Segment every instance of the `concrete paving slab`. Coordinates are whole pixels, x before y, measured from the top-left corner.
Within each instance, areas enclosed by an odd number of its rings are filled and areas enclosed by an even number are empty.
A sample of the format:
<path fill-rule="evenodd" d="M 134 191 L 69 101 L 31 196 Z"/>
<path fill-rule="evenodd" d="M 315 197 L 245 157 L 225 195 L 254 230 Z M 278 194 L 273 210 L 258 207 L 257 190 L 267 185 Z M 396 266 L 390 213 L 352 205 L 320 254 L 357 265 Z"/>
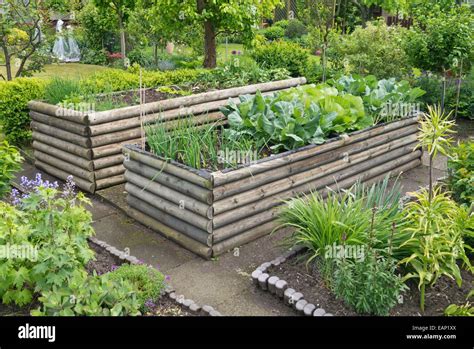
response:
<path fill-rule="evenodd" d="M 283 304 L 282 301 L 267 293 L 260 290 L 253 285 L 249 286 L 242 292 L 237 295 L 238 302 L 234 301 L 225 301 L 216 305 L 216 306 L 223 315 L 236 316 L 297 316 L 296 312 L 289 307 Z"/>
<path fill-rule="evenodd" d="M 120 250 L 127 250 L 130 254 L 135 256 L 147 264 L 157 267 L 162 271 L 166 273 L 171 269 L 179 266 L 198 257 L 180 246 L 137 223 L 132 219 L 120 213 L 116 212 L 115 214 L 107 216 L 96 221 L 93 225 L 98 239 L 105 241 Z"/>

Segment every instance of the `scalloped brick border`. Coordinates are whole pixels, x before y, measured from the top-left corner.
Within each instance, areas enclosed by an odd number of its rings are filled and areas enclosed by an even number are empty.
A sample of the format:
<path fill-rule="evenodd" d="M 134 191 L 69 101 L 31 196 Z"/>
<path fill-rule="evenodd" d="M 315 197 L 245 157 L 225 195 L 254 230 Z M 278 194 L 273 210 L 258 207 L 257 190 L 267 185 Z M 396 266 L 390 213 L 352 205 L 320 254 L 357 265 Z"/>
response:
<path fill-rule="evenodd" d="M 333 316 L 332 314 L 327 312 L 322 308 L 320 308 L 304 299 L 304 295 L 289 286 L 287 282 L 275 275 L 269 275 L 266 271 L 272 266 L 277 266 L 287 261 L 288 259 L 293 258 L 305 249 L 302 247 L 297 247 L 286 252 L 280 256 L 269 262 L 265 262 L 253 271 L 251 275 L 254 285 L 280 299 L 284 304 L 293 308 L 298 314 L 306 316 Z"/>
<path fill-rule="evenodd" d="M 194 301 L 185 297 L 184 295 L 178 295 L 174 289 L 171 285 L 167 284 L 165 288 L 164 293 L 171 301 L 177 305 L 182 307 L 194 314 L 200 316 L 223 316 L 219 312 L 212 307 L 213 306 L 205 305 L 201 306 Z M 136 264 L 140 264 L 139 259 L 134 256 L 129 255 L 104 241 L 98 239 L 94 237 L 89 237 L 88 240 L 92 243 L 101 248 L 102 248 L 115 257 L 121 261 L 125 263 Z"/>

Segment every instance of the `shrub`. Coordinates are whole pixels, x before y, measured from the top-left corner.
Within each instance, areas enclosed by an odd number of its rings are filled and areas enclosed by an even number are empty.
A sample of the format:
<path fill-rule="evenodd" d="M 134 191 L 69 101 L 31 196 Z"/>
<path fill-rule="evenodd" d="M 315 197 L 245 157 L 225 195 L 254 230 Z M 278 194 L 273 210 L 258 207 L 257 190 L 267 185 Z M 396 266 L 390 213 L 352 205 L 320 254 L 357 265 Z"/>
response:
<path fill-rule="evenodd" d="M 30 120 L 27 105 L 30 100 L 39 99 L 43 98 L 45 83 L 43 80 L 35 78 L 18 78 L 9 82 L 0 82 L 0 121 L 2 125 L 2 131 L 5 135 L 7 140 L 14 145 L 20 145 L 25 143 L 30 140 L 31 135 L 30 126 Z"/>
<path fill-rule="evenodd" d="M 160 297 L 165 285 L 164 282 L 164 275 L 154 268 L 144 265 L 134 265 L 124 264 L 117 269 L 109 273 L 109 280 L 116 281 L 124 280 L 131 283 L 136 292 L 138 302 L 142 311 L 146 311 L 145 303 L 148 301 L 154 302 Z"/>
<path fill-rule="evenodd" d="M 453 193 L 453 196 L 456 201 L 469 207 L 474 203 L 474 142 L 472 141 L 459 142 L 457 146 L 450 148 L 450 155 L 448 158 L 448 164 L 449 176 L 448 180 L 449 188 Z"/>
<path fill-rule="evenodd" d="M 432 194 L 426 189 L 414 193 L 415 201 L 410 202 L 405 206 L 404 213 L 406 217 L 406 226 L 405 231 L 411 234 L 411 238 L 403 244 L 410 251 L 411 255 L 399 262 L 408 266 L 409 271 L 403 279 L 407 280 L 413 278 L 418 280 L 418 286 L 420 290 L 420 308 L 424 312 L 425 292 L 426 286 L 434 285 L 440 276 L 444 275 L 455 280 L 460 287 L 463 279 L 457 262 L 462 261 L 470 268 L 470 262 L 465 252 L 463 238 L 465 230 L 472 229 L 472 221 L 466 208 L 459 206 L 440 188 L 435 188 Z"/>
<path fill-rule="evenodd" d="M 429 73 L 424 73 L 420 76 L 415 78 L 412 84 L 426 91 L 426 94 L 421 99 L 422 102 L 427 105 L 432 105 L 441 104 L 442 96 L 442 78 L 437 75 Z M 460 117 L 469 118 L 474 120 L 474 67 L 472 67 L 470 71 L 461 82 L 461 86 L 459 98 L 458 111 L 457 116 Z M 445 98 L 445 108 L 449 111 L 455 111 L 456 107 L 457 93 L 457 79 L 447 79 Z"/>
<path fill-rule="evenodd" d="M 25 256 L 21 256 L 4 259 L 0 261 L 0 293 L 3 303 L 9 304 L 13 302 L 18 305 L 23 305 L 30 302 L 34 292 L 42 292 L 51 290 L 53 286 L 62 287 L 68 283 L 71 276 L 76 272 L 85 272 L 85 265 L 94 255 L 88 245 L 87 238 L 93 234 L 91 213 L 83 207 L 91 202 L 81 193 L 75 194 L 73 183 L 69 180 L 63 189 L 59 189 L 57 184 L 42 180 L 41 176 L 37 175 L 33 181 L 22 176 L 21 185 L 30 192 L 21 196 L 16 190 L 12 190 L 11 200 L 13 204 L 1 203 L 0 212 L 0 245 L 4 248 L 17 246 L 28 252 Z"/>
<path fill-rule="evenodd" d="M 94 49 L 86 47 L 81 48 L 81 63 L 86 64 L 98 65 L 102 65 L 102 66 L 107 64 L 107 51 L 104 49 Z"/>
<path fill-rule="evenodd" d="M 0 200 L 4 195 L 10 188 L 10 182 L 14 177 L 16 172 L 20 170 L 21 166 L 20 165 L 22 158 L 18 150 L 14 147 L 9 145 L 7 141 L 0 144 Z"/>
<path fill-rule="evenodd" d="M 71 275 L 70 280 L 67 285 L 61 286 L 53 286 L 51 290 L 43 292 L 39 300 L 43 304 L 40 308 L 32 311 L 31 314 L 35 316 L 127 316 L 140 315 L 140 304 L 138 300 L 134 285 L 127 281 L 122 279 L 111 280 L 109 274 L 88 276 L 83 273 L 76 272 Z"/>
<path fill-rule="evenodd" d="M 304 73 L 304 69 L 308 61 L 309 57 L 309 52 L 298 45 L 294 43 L 283 41 L 277 41 L 256 47 L 252 54 L 252 56 L 261 67 L 269 69 L 284 68 L 288 70 L 292 76 L 299 76 Z"/>
<path fill-rule="evenodd" d="M 377 76 L 379 78 L 390 78 L 394 77 L 399 78 L 406 75 L 411 71 L 411 67 L 408 61 L 408 57 L 403 48 L 402 44 L 406 29 L 398 27 L 388 27 L 383 20 L 378 22 L 369 22 L 365 28 L 358 27 L 349 35 L 340 36 L 340 40 L 334 44 L 329 54 L 330 62 L 337 61 L 343 62 L 346 68 L 346 72 L 351 72 L 365 75 L 370 74 Z"/>
<path fill-rule="evenodd" d="M 456 70 L 461 60 L 463 60 L 464 69 L 469 69 L 472 59 L 474 44 L 474 16 L 471 10 L 468 6 L 452 6 L 451 9 L 443 11 L 437 11 L 423 20 L 416 23 L 413 29 L 409 31 L 405 41 L 403 41 L 405 49 L 411 62 L 415 67 L 433 72 L 442 73 L 447 70 L 452 69 Z"/>
<path fill-rule="evenodd" d="M 286 27 L 284 35 L 288 38 L 291 39 L 295 39 L 300 38 L 304 35 L 308 33 L 308 31 L 305 25 L 300 21 L 296 19 L 295 19 L 288 21 L 288 26 Z"/>
<path fill-rule="evenodd" d="M 285 31 L 283 28 L 276 26 L 272 26 L 262 30 L 261 33 L 268 40 L 272 41 L 276 40 L 281 39 L 285 36 Z"/>

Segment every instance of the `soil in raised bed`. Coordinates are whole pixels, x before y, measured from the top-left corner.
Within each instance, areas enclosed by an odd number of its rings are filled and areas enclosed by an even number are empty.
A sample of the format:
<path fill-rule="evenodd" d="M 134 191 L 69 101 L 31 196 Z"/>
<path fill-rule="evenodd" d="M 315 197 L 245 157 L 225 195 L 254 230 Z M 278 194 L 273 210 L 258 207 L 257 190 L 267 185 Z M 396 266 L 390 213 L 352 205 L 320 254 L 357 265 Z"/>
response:
<path fill-rule="evenodd" d="M 348 306 L 345 305 L 343 301 L 336 298 L 324 281 L 318 269 L 314 263 L 306 266 L 306 262 L 298 258 L 293 258 L 278 266 L 272 266 L 267 272 L 271 275 L 275 275 L 288 282 L 288 286 L 304 294 L 304 299 L 322 308 L 336 316 L 357 316 L 358 314 Z M 440 316 L 444 315 L 444 309 L 451 304 L 465 304 L 467 296 L 474 284 L 474 276 L 466 270 L 462 269 L 461 274 L 463 278 L 462 288 L 458 287 L 455 281 L 444 276 L 439 279 L 434 287 L 430 287 L 426 288 L 425 311 L 422 315 L 419 305 L 420 296 L 416 282 L 408 282 L 409 289 L 403 295 L 403 304 L 399 304 L 392 309 L 390 315 L 395 316 Z"/>

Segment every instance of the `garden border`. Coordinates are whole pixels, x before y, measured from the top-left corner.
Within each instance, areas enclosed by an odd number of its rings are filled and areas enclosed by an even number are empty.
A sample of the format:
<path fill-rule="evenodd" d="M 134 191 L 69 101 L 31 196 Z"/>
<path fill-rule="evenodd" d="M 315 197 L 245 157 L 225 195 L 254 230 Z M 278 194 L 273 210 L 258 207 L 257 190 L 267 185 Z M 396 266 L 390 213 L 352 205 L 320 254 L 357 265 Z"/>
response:
<path fill-rule="evenodd" d="M 284 304 L 294 309 L 299 315 L 310 316 L 333 316 L 333 314 L 326 312 L 322 305 L 318 308 L 313 304 L 305 300 L 303 294 L 291 287 L 285 280 L 281 279 L 276 275 L 271 275 L 265 272 L 272 266 L 277 266 L 287 261 L 292 258 L 296 258 L 300 254 L 306 250 L 304 246 L 296 246 L 269 262 L 264 262 L 252 272 L 251 276 L 252 282 L 255 286 L 263 291 L 267 292 L 279 299 Z M 401 199 L 404 204 L 414 200 L 414 197 L 406 193 Z M 435 180 L 433 184 L 442 183 L 446 180 L 447 176 L 442 176 Z M 421 186 L 416 192 L 426 188 L 429 186 Z"/>
<path fill-rule="evenodd" d="M 163 297 L 164 296 L 168 297 L 171 301 L 173 303 L 188 310 L 192 313 L 198 316 L 212 316 L 210 317 L 222 316 L 222 314 L 209 305 L 203 305 L 201 306 L 193 300 L 187 298 L 183 295 L 178 295 L 170 284 L 166 284 Z M 125 263 L 136 265 L 142 264 L 138 258 L 128 254 L 105 242 L 94 237 L 88 237 L 89 242 L 90 242 L 106 251 L 121 261 Z"/>

